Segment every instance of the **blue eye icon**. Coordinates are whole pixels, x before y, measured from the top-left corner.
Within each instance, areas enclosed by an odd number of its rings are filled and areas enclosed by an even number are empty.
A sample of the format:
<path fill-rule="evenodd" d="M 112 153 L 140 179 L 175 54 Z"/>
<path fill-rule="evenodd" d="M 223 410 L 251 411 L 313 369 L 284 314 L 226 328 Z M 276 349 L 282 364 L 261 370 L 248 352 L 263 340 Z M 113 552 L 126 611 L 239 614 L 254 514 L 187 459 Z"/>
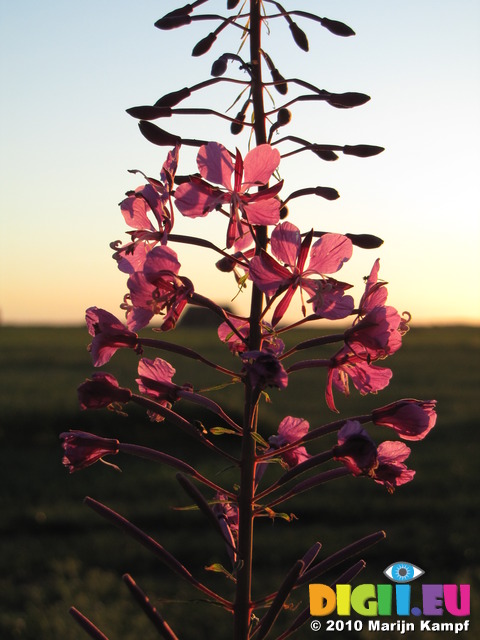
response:
<path fill-rule="evenodd" d="M 402 562 L 398 561 L 388 566 L 383 572 L 386 577 L 395 582 L 400 583 L 407 583 L 412 581 L 424 574 L 424 571 L 415 565 L 407 562 Z"/>

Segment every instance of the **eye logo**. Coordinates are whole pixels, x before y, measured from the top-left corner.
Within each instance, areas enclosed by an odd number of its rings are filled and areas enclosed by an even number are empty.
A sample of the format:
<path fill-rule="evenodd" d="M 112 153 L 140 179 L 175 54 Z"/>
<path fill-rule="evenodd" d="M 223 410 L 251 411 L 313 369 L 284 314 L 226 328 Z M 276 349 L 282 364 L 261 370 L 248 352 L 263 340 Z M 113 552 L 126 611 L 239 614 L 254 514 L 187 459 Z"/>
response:
<path fill-rule="evenodd" d="M 402 562 L 398 561 L 388 566 L 383 572 L 386 577 L 397 583 L 407 583 L 412 581 L 424 574 L 424 571 L 415 565 L 407 562 Z"/>

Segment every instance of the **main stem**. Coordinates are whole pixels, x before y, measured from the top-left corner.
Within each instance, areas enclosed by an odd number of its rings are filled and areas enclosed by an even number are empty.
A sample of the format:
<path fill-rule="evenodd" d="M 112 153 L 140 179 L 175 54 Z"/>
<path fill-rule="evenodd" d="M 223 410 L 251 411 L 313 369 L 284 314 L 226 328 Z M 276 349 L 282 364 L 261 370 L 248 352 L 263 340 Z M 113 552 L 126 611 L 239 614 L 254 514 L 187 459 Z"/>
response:
<path fill-rule="evenodd" d="M 252 435 L 257 429 L 257 411 L 258 393 L 247 381 L 245 387 L 245 396 L 239 500 L 238 558 L 239 564 L 234 612 L 235 616 L 234 627 L 234 640 L 248 640 L 252 613 L 251 585 L 252 580 L 253 532 L 253 514 L 256 443 Z M 261 0 L 250 0 L 250 46 L 251 82 L 255 138 L 257 146 L 267 142 L 266 132 L 261 67 Z M 251 300 L 249 350 L 259 350 L 261 343 L 261 321 L 263 301 L 263 293 L 253 284 Z M 257 227 L 257 253 L 267 245 L 267 227 Z"/>

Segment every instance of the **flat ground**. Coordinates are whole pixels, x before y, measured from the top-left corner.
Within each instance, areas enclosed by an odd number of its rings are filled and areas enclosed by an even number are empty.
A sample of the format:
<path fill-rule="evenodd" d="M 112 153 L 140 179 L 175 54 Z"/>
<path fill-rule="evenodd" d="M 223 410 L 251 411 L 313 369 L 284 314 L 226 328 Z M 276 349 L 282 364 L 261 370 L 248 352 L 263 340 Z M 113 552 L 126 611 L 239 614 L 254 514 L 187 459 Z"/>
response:
<path fill-rule="evenodd" d="M 229 564 L 224 549 L 197 512 L 174 510 L 191 502 L 176 482 L 174 471 L 142 461 L 116 456 L 123 474 L 100 464 L 70 476 L 62 466 L 58 433 L 73 428 L 158 448 L 183 457 L 204 472 L 215 473 L 218 482 L 231 487 L 236 478 L 223 462 L 207 455 L 169 425 L 150 423 L 141 411 L 130 411 L 125 419 L 107 411 L 79 412 L 75 389 L 93 370 L 85 348 L 90 339 L 84 328 L 0 328 L 0 332 L 1 386 L 0 464 L 2 517 L 0 523 L 0 638 L 42 640 L 87 638 L 67 613 L 72 604 L 89 616 L 111 640 L 159 637 L 132 600 L 120 576 L 130 572 L 183 640 L 224 639 L 231 638 L 228 615 L 199 600 L 197 593 L 183 583 L 143 549 L 83 505 L 83 497 L 88 494 L 119 511 L 177 555 L 196 577 L 208 580 L 215 590 L 229 592 L 229 583 L 220 574 L 208 575 L 203 567 L 216 563 Z M 474 594 L 472 625 L 478 608 L 479 560 L 478 533 L 479 493 L 478 461 L 480 457 L 478 414 L 480 335 L 478 328 L 414 328 L 406 337 L 401 351 L 384 364 L 395 371 L 390 387 L 377 396 L 360 397 L 354 389 L 350 398 L 337 400 L 342 417 L 358 415 L 402 397 L 437 398 L 439 423 L 424 442 L 413 443 L 409 466 L 417 470 L 415 481 L 391 494 L 367 479 L 344 478 L 281 506 L 299 519 L 291 523 L 278 519 L 259 523 L 256 539 L 255 595 L 271 592 L 294 561 L 317 539 L 323 543 L 323 557 L 360 537 L 384 528 L 388 539 L 361 554 L 369 564 L 356 583 L 384 581 L 382 573 L 386 566 L 399 560 L 412 562 L 425 571 L 424 581 L 443 583 L 471 583 Z M 260 425 L 264 437 L 273 434 L 285 414 L 307 418 L 313 427 L 335 419 L 324 404 L 325 371 L 308 369 L 291 376 L 287 391 L 270 393 L 272 403 L 263 403 Z M 216 361 L 235 367 L 227 349 L 206 329 L 181 329 L 163 338 L 195 348 Z M 222 383 L 218 374 L 208 375 L 195 363 L 159 353 L 177 367 L 176 383 L 191 381 L 197 389 Z M 135 353 L 120 353 L 104 368 L 118 376 L 121 383 L 135 388 Z M 240 384 L 209 394 L 214 399 L 223 398 L 230 413 L 238 419 L 241 405 Z M 185 405 L 184 413 L 213 427 L 218 421 Z M 299 589 L 291 600 L 302 609 L 308 602 L 308 591 Z M 377 429 L 370 431 L 376 440 L 394 439 L 393 434 Z M 367 639 L 379 634 L 351 632 L 340 637 Z M 312 639 L 317 636 L 306 626 L 294 637 Z M 311 356 L 328 358 L 332 348 L 317 349 Z M 292 619 L 294 614 L 286 611 L 279 622 Z M 409 634 L 424 640 L 434 633 Z M 387 640 L 406 636 L 391 632 Z M 308 449 L 313 453 L 320 451 L 320 444 Z M 320 581 L 336 578 L 334 571 Z M 334 438 L 321 443 L 331 447 Z M 301 332 L 300 339 L 313 335 Z"/>

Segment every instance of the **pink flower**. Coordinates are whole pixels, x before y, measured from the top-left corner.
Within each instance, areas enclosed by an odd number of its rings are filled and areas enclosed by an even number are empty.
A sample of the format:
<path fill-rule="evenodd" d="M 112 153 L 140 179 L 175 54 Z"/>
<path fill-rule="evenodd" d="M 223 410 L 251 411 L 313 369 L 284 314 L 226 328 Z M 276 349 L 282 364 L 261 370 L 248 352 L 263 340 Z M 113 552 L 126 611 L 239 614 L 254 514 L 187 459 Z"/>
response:
<path fill-rule="evenodd" d="M 131 398 L 132 394 L 129 389 L 120 387 L 118 382 L 113 375 L 103 372 L 93 373 L 91 379 L 88 379 L 78 387 L 77 391 L 81 409 L 97 409 L 107 407 L 114 403 L 127 403 Z"/>
<path fill-rule="evenodd" d="M 119 441 L 115 439 L 107 439 L 86 432 L 71 430 L 71 431 L 60 434 L 64 456 L 62 460 L 63 465 L 67 467 L 70 473 L 83 469 L 93 464 L 107 455 L 114 455 L 118 453 L 118 449 Z"/>
<path fill-rule="evenodd" d="M 127 193 L 127 197 L 120 204 L 122 214 L 126 223 L 135 230 L 128 233 L 133 241 L 119 248 L 115 242 L 116 251 L 114 257 L 118 262 L 119 269 L 129 274 L 140 269 L 143 263 L 146 253 L 159 242 L 164 243 L 173 227 L 174 221 L 171 197 L 174 184 L 174 178 L 178 162 L 179 145 L 168 154 L 160 175 L 160 181 L 141 174 L 149 182 Z M 132 173 L 143 173 L 138 171 L 132 171 Z"/>
<path fill-rule="evenodd" d="M 320 297 L 320 286 L 317 280 L 312 280 L 311 275 L 321 276 L 338 271 L 341 267 L 352 255 L 353 245 L 348 237 L 338 234 L 325 234 L 311 246 L 313 235 L 312 231 L 302 240 L 299 229 L 289 222 L 283 222 L 274 229 L 271 236 L 271 248 L 274 258 L 265 252 L 252 258 L 250 265 L 250 276 L 256 286 L 268 296 L 271 297 L 286 290 L 285 295 L 275 309 L 272 320 L 273 327 L 280 321 L 287 309 L 297 289 L 306 290 L 315 302 L 315 312 L 319 314 L 326 312 L 330 318 L 344 317 L 345 311 L 352 312 L 353 300 L 341 302 L 345 286 L 334 287 L 330 278 L 328 295 L 325 300 Z M 305 305 L 302 297 L 302 308 L 305 316 Z M 305 266 L 309 252 L 310 256 L 308 266 Z"/>
<path fill-rule="evenodd" d="M 281 421 L 279 426 L 277 435 L 271 436 L 268 441 L 272 449 L 278 449 L 286 445 L 293 443 L 306 435 L 309 429 L 309 424 L 305 419 L 288 416 Z M 280 454 L 283 460 L 290 469 L 310 458 L 310 454 L 308 454 L 304 446 L 299 446 Z"/>
<path fill-rule="evenodd" d="M 272 353 L 263 350 L 261 351 L 250 351 L 242 354 L 243 365 L 242 372 L 249 381 L 252 387 L 261 390 L 268 386 L 272 386 L 282 389 L 286 388 L 288 384 L 288 375 L 280 362 Z"/>
<path fill-rule="evenodd" d="M 234 162 L 229 151 L 222 144 L 211 142 L 200 148 L 197 158 L 197 163 L 201 178 L 191 176 L 190 181 L 182 184 L 176 189 L 175 198 L 177 207 L 183 215 L 190 217 L 204 216 L 219 206 L 227 204 L 230 208 L 230 220 L 227 232 L 227 248 L 232 247 L 235 241 L 243 237 L 245 231 L 241 220 L 253 225 L 266 225 L 275 224 L 279 221 L 280 203 L 275 197 L 282 187 L 282 182 L 272 187 L 250 194 L 249 189 L 267 184 L 280 161 L 280 153 L 268 144 L 262 144 L 249 151 L 244 160 L 237 149 Z M 221 185 L 223 189 L 214 186 L 210 183 Z"/>
<path fill-rule="evenodd" d="M 345 332 L 345 342 L 354 352 L 366 359 L 379 359 L 384 358 L 394 353 L 401 347 L 402 341 L 402 336 L 405 332 L 404 321 L 395 308 L 389 306 L 385 307 L 376 307 L 369 311 L 366 316 L 355 324 Z"/>
<path fill-rule="evenodd" d="M 359 315 L 365 315 L 376 307 L 381 307 L 385 306 L 386 301 L 388 294 L 386 287 L 387 282 L 378 281 L 378 274 L 380 266 L 380 261 L 378 258 L 374 264 L 370 273 L 366 280 L 365 291 L 359 303 Z"/>
<path fill-rule="evenodd" d="M 127 323 L 129 329 L 137 331 L 146 326 L 155 315 L 160 315 L 164 316 L 161 330 L 166 331 L 172 329 L 175 325 L 181 313 L 188 302 L 193 292 L 193 286 L 190 280 L 177 275 L 181 266 L 174 251 L 167 246 L 158 246 L 151 250 L 146 257 L 142 272 L 137 272 L 131 275 L 127 283 L 130 292 L 127 297 Z M 128 299 L 132 304 L 128 305 Z"/>
<path fill-rule="evenodd" d="M 375 393 L 388 385 L 393 373 L 390 369 L 376 366 L 356 354 L 352 353 L 347 347 L 344 347 L 332 357 L 327 379 L 326 391 L 325 391 L 327 406 L 333 411 L 338 412 L 335 406 L 333 394 L 333 387 L 342 392 L 345 396 L 349 396 L 349 379 L 351 379 L 356 389 L 363 395 L 370 393 Z"/>
<path fill-rule="evenodd" d="M 415 471 L 407 468 L 403 462 L 409 455 L 411 451 L 405 444 L 400 442 L 387 441 L 382 443 L 378 447 L 378 465 L 374 473 L 373 477 L 376 482 L 385 486 L 389 493 L 393 493 L 395 488 L 411 481 L 415 475 Z"/>
<path fill-rule="evenodd" d="M 226 321 L 218 327 L 218 335 L 221 341 L 225 342 L 233 354 L 237 355 L 247 350 L 247 345 L 232 329 Z M 278 357 L 283 353 L 285 346 L 283 342 L 271 329 L 269 323 L 262 323 L 262 350 L 267 351 Z M 250 333 L 250 324 L 248 320 L 236 318 L 231 316 L 230 320 L 240 334 L 247 340 Z"/>
<path fill-rule="evenodd" d="M 412 399 L 403 399 L 372 411 L 372 419 L 375 424 L 392 428 L 399 434 L 401 438 L 409 440 L 420 440 L 424 438 L 435 425 L 437 416 L 435 410 L 436 400 L 424 401 Z"/>
<path fill-rule="evenodd" d="M 143 358 L 139 361 L 138 370 L 139 377 L 136 381 L 138 384 L 140 392 L 153 398 L 157 402 L 163 406 L 170 408 L 179 396 L 180 386 L 172 382 L 175 370 L 168 362 L 160 358 L 151 359 Z"/>
<path fill-rule="evenodd" d="M 349 470 L 354 475 L 371 475 L 377 464 L 377 448 L 373 440 L 359 422 L 348 420 L 338 433 L 338 444 L 334 449 L 334 459 L 342 462 Z"/>
<path fill-rule="evenodd" d="M 86 321 L 88 330 L 93 339 L 88 348 L 91 353 L 94 366 L 98 367 L 107 363 L 117 350 L 124 347 L 131 348 L 137 348 L 138 335 L 130 331 L 112 314 L 102 309 L 95 307 L 89 307 L 86 312 Z"/>

